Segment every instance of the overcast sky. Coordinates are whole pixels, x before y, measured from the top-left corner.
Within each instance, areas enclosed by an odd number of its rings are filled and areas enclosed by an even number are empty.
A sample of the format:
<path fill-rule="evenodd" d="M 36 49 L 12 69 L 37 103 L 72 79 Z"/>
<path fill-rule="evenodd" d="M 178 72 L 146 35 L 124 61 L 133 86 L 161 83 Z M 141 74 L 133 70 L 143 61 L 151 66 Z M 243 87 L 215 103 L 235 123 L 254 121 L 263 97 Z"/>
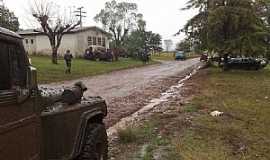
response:
<path fill-rule="evenodd" d="M 195 13 L 194 11 L 181 11 L 180 9 L 184 7 L 187 0 L 124 0 L 130 2 L 134 2 L 138 4 L 139 12 L 143 14 L 145 19 L 147 23 L 147 30 L 150 30 L 154 32 L 162 35 L 163 40 L 168 39 L 172 39 L 175 43 L 183 39 L 184 35 L 182 35 L 175 37 L 174 35 Z M 57 0 L 53 1 L 62 7 L 60 8 L 67 8 L 68 11 L 70 7 L 78 7 L 83 6 L 87 12 L 87 18 L 84 19 L 84 26 L 91 26 L 95 25 L 100 26 L 98 23 L 97 25 L 93 19 L 93 17 L 104 7 L 104 3 L 109 0 Z M 20 27 L 24 29 L 31 28 L 35 27 L 35 23 L 30 19 L 31 15 L 29 11 L 29 6 L 27 2 L 32 0 L 4 0 L 5 5 L 16 14 L 19 19 L 21 25 Z"/>

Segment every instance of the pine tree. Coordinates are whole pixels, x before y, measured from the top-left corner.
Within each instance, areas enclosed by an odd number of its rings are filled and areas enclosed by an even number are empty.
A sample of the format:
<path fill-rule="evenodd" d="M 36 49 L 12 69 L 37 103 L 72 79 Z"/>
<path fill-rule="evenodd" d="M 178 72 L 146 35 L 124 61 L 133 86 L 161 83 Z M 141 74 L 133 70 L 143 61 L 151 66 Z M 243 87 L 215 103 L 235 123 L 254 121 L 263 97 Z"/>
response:
<path fill-rule="evenodd" d="M 187 7 L 185 9 L 197 8 L 200 12 L 190 20 L 186 25 L 183 30 L 186 34 L 193 42 L 197 46 L 202 50 L 206 50 L 217 53 L 221 55 L 228 54 L 232 54 L 254 56 L 254 55 L 263 54 L 267 52 L 267 44 L 265 40 L 269 33 L 265 22 L 260 14 L 259 15 L 257 1 L 251 0 L 191 0 L 187 3 Z"/>

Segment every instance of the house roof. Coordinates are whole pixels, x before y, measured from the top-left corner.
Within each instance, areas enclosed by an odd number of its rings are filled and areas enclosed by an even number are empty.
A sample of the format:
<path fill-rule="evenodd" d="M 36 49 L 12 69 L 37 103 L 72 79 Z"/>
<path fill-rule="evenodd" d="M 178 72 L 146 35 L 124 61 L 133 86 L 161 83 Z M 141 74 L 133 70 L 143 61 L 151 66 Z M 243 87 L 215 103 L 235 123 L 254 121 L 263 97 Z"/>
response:
<path fill-rule="evenodd" d="M 71 34 L 87 31 L 92 30 L 102 32 L 104 34 L 105 34 L 110 37 L 112 35 L 108 32 L 107 32 L 104 30 L 96 26 L 89 26 L 87 27 L 78 27 L 74 29 L 67 33 L 67 34 Z M 25 29 L 27 30 L 22 30 L 17 32 L 17 34 L 22 35 L 42 35 L 42 33 L 37 31 L 41 31 L 41 29 Z"/>

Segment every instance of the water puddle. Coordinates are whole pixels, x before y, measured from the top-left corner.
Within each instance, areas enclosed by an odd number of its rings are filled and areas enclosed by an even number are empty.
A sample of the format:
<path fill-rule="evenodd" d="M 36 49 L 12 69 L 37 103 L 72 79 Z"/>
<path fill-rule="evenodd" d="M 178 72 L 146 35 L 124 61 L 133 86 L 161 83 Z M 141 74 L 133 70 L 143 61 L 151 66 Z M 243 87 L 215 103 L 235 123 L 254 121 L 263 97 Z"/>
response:
<path fill-rule="evenodd" d="M 180 80 L 177 84 L 178 85 L 171 86 L 168 90 L 163 93 L 161 93 L 161 95 L 159 98 L 153 99 L 149 102 L 149 104 L 145 106 L 141 109 L 130 116 L 122 119 L 117 123 L 113 126 L 108 129 L 107 128 L 107 132 L 108 136 L 111 136 L 118 132 L 116 131 L 119 129 L 123 129 L 125 128 L 137 119 L 138 119 L 138 117 L 152 110 L 158 105 L 164 102 L 170 101 L 169 100 L 170 98 L 177 95 L 180 91 L 180 89 L 184 86 L 184 82 L 189 79 L 194 75 L 198 72 L 197 71 L 201 68 L 200 66 L 196 68 L 184 78 Z"/>

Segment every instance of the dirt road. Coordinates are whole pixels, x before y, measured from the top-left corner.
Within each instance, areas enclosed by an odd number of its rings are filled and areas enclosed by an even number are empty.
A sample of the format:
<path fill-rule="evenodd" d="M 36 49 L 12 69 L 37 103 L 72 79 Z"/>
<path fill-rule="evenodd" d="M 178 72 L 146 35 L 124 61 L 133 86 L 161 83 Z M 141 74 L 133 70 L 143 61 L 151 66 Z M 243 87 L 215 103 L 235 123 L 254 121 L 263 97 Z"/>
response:
<path fill-rule="evenodd" d="M 72 86 L 76 81 L 81 81 L 88 87 L 88 91 L 85 93 L 85 97 L 92 96 L 101 96 L 107 101 L 108 105 L 108 116 L 105 122 L 106 122 L 107 127 L 110 127 L 122 118 L 127 116 L 133 113 L 138 110 L 146 104 L 153 98 L 158 97 L 165 90 L 179 81 L 179 76 L 183 76 L 185 75 L 184 71 L 200 63 L 198 58 L 194 59 L 190 59 L 185 61 L 167 61 L 160 64 L 137 68 L 125 70 L 117 71 L 107 74 L 75 80 L 58 83 L 54 83 L 46 85 L 41 85 L 41 87 L 51 88 L 53 89 L 58 88 L 62 88 L 66 86 Z"/>
<path fill-rule="evenodd" d="M 135 90 L 140 90 L 146 87 L 149 82 L 155 81 L 159 79 L 166 78 L 174 75 L 197 63 L 198 63 L 198 59 L 192 59 L 185 61 L 173 61 L 163 62 L 160 64 L 126 70 L 117 71 L 107 74 L 97 76 L 88 78 L 84 78 L 76 80 L 69 81 L 57 83 L 53 83 L 48 85 L 40 85 L 48 88 L 61 88 L 64 86 L 72 86 L 76 81 L 81 81 L 88 87 L 88 91 L 84 94 L 87 96 L 100 96 L 104 98 L 109 101 L 113 98 L 116 98 L 131 95 Z"/>

